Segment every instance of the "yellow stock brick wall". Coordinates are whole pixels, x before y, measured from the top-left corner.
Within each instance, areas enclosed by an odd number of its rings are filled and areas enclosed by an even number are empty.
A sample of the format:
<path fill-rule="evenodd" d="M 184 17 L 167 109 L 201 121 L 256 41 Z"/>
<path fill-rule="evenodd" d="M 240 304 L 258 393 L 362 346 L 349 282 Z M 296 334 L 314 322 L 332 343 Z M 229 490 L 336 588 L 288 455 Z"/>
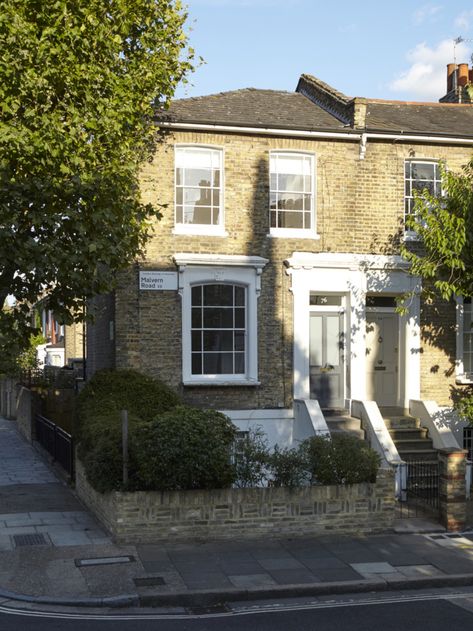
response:
<path fill-rule="evenodd" d="M 116 367 L 133 367 L 160 378 L 181 392 L 187 401 L 199 405 L 240 408 L 289 406 L 292 401 L 292 328 L 293 308 L 289 277 L 285 272 L 284 261 L 296 251 L 388 254 L 396 252 L 404 206 L 404 163 L 406 159 L 426 159 L 445 160 L 450 168 L 457 169 L 470 157 L 468 148 L 369 141 L 364 161 L 359 159 L 359 144 L 354 141 L 311 140 L 230 134 L 179 132 L 168 136 L 165 144 L 158 147 L 155 159 L 144 167 L 142 175 L 143 201 L 162 205 L 162 220 L 157 222 L 144 260 L 140 262 L 141 269 L 176 270 L 172 256 L 180 252 L 191 253 L 257 255 L 271 260 L 262 273 L 262 289 L 258 304 L 258 372 L 261 385 L 257 387 L 182 387 L 181 300 L 176 291 L 138 291 L 138 265 L 122 278 L 116 293 Z M 226 237 L 174 235 L 174 143 L 211 145 L 224 148 L 224 205 Z M 318 239 L 270 238 L 269 230 L 269 151 L 278 149 L 314 152 L 316 168 L 316 210 Z M 422 318 L 434 336 L 423 336 L 422 369 L 422 396 L 448 404 L 449 388 L 454 382 L 452 363 L 455 353 L 453 305 L 441 305 L 438 312 L 430 308 L 424 310 Z M 442 342 L 435 338 L 435 332 L 441 329 L 445 334 Z"/>

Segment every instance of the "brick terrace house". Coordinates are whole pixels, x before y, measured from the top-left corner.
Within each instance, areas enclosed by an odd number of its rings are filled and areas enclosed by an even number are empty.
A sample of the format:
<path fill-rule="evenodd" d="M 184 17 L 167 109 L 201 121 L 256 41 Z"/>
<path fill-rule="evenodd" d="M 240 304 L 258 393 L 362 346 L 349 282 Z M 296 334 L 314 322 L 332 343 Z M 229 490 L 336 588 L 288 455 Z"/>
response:
<path fill-rule="evenodd" d="M 141 174 L 144 200 L 166 205 L 144 259 L 120 279 L 116 293 L 96 299 L 97 320 L 87 332 L 87 374 L 104 367 L 130 367 L 159 378 L 181 393 L 187 403 L 226 410 L 243 430 L 253 423 L 262 426 L 272 441 L 287 446 L 311 432 L 319 408 L 349 411 L 353 401 L 375 401 L 379 407 L 409 408 L 411 400 L 434 400 L 441 406 L 451 406 L 451 389 L 470 382 L 473 372 L 470 303 L 421 305 L 420 280 L 410 276 L 398 252 L 399 239 L 415 240 L 416 235 L 404 233 L 404 214 L 412 212 L 414 189 L 440 190 L 439 161 L 444 161 L 449 169 L 458 170 L 471 158 L 473 143 L 473 109 L 467 88 L 472 72 L 466 64 L 448 66 L 447 93 L 440 103 L 412 103 L 348 97 L 310 75 L 301 75 L 295 92 L 248 89 L 174 101 L 168 114 L 157 121 L 169 133 Z M 395 312 L 396 297 L 413 291 L 407 315 Z"/>

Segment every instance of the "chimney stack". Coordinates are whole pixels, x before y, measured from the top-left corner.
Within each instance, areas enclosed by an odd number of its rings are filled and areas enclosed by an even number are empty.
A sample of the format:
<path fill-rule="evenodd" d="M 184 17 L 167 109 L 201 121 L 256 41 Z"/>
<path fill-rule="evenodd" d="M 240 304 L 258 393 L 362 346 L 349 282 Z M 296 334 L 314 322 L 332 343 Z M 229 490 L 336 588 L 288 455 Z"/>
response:
<path fill-rule="evenodd" d="M 438 101 L 445 103 L 465 103 L 472 104 L 473 102 L 472 98 L 469 93 L 468 87 L 473 83 L 473 66 L 471 69 L 468 63 L 457 64 L 451 63 L 447 65 L 447 93 Z"/>

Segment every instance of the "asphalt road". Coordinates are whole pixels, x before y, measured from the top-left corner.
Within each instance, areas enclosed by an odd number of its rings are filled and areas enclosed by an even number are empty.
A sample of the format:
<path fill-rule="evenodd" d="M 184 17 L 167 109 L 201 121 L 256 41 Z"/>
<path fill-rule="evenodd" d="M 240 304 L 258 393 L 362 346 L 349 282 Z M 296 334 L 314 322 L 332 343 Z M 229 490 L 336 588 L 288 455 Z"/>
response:
<path fill-rule="evenodd" d="M 0 631 L 84 631 L 184 631 L 239 631 L 247 629 L 253 631 L 332 631 L 379 631 L 415 631 L 440 631 L 473 628 L 473 596 L 468 595 L 464 598 L 454 597 L 448 600 L 439 595 L 436 599 L 416 600 L 405 602 L 367 602 L 360 600 L 357 604 L 337 603 L 322 603 L 312 608 L 293 608 L 289 610 L 265 611 L 263 606 L 258 612 L 244 611 L 218 615 L 185 616 L 165 617 L 157 613 L 141 617 L 130 612 L 126 610 L 101 619 L 95 619 L 84 612 L 69 613 L 30 611 L 6 613 L 4 607 L 0 608 Z"/>

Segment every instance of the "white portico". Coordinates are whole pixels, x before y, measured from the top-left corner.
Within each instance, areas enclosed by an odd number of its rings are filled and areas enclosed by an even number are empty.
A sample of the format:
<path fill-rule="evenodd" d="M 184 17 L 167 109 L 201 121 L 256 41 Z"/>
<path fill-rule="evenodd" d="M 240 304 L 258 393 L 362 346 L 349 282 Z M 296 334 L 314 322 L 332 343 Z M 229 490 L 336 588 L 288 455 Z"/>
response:
<path fill-rule="evenodd" d="M 407 408 L 410 400 L 420 398 L 420 282 L 407 273 L 407 263 L 399 256 L 361 255 L 341 253 L 318 253 L 296 252 L 286 262 L 291 277 L 294 306 L 294 399 L 318 399 L 322 408 L 349 407 L 351 400 L 374 400 L 381 406 L 396 406 Z M 409 294 L 406 315 L 396 313 L 396 297 Z"/>

